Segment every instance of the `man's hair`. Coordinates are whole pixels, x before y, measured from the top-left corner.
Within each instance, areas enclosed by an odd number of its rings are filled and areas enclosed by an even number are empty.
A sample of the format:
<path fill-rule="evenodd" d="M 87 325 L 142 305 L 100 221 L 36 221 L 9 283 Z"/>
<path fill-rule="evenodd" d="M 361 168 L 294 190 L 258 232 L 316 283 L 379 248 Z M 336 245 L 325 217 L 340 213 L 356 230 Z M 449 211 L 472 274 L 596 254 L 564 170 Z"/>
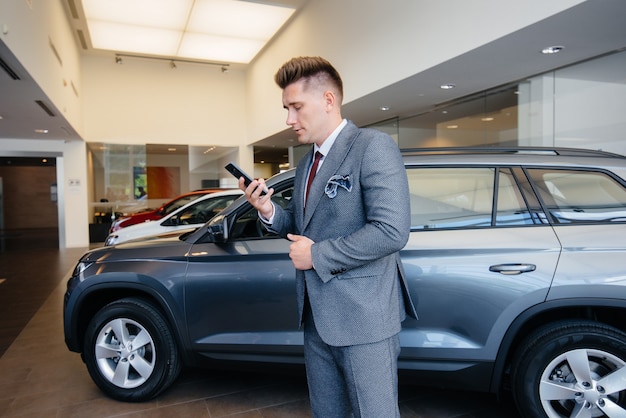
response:
<path fill-rule="evenodd" d="M 274 76 L 275 83 L 283 90 L 289 85 L 302 79 L 303 78 L 309 86 L 313 81 L 321 85 L 329 83 L 334 86 L 341 100 L 343 96 L 343 82 L 337 70 L 326 60 L 320 57 L 295 57 L 290 60 L 281 66 Z"/>

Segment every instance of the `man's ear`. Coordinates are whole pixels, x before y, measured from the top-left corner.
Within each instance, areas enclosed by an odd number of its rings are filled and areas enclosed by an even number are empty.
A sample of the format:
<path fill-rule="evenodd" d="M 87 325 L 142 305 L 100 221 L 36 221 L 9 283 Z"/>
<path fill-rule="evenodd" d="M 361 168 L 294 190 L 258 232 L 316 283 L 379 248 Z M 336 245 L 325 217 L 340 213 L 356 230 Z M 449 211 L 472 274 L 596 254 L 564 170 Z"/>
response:
<path fill-rule="evenodd" d="M 336 100 L 335 94 L 330 90 L 326 90 L 324 93 L 324 97 L 326 104 L 327 111 L 328 110 L 330 110 L 335 106 Z"/>

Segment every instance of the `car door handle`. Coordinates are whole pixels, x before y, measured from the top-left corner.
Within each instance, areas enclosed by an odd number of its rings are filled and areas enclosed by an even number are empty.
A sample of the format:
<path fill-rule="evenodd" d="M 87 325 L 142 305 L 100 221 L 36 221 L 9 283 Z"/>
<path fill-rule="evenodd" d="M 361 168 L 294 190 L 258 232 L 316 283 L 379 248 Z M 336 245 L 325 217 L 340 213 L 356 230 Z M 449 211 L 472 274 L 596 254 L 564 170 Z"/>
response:
<path fill-rule="evenodd" d="M 493 265 L 489 267 L 489 271 L 496 272 L 506 275 L 515 275 L 523 273 L 528 272 L 534 271 L 536 269 L 536 265 L 532 264 L 513 263 L 509 264 L 505 264 Z"/>

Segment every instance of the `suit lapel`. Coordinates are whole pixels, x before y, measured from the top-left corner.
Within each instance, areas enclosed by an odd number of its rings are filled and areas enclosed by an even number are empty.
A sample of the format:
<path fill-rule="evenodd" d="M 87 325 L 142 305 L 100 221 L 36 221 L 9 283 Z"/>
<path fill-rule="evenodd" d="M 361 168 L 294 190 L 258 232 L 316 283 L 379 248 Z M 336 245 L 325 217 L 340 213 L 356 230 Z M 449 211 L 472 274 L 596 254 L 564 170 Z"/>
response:
<path fill-rule="evenodd" d="M 358 135 L 359 129 L 351 122 L 349 122 L 339 134 L 328 154 L 324 159 L 323 163 L 316 176 L 312 184 L 304 214 L 303 231 L 305 230 L 309 223 L 316 208 L 325 192 L 325 188 L 326 184 L 331 177 L 336 174 L 343 161 L 346 159 L 351 148 Z M 307 176 L 305 175 L 300 184 L 303 191 L 305 186 Z M 308 158 L 309 166 L 312 156 L 312 151 L 307 154 Z"/>

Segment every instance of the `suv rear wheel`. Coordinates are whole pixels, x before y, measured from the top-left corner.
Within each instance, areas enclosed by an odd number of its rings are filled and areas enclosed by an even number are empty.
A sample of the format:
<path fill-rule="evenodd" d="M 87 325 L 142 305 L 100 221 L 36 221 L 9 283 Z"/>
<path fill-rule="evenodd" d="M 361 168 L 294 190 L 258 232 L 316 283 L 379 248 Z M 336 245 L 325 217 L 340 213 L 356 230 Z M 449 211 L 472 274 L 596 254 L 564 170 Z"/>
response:
<path fill-rule="evenodd" d="M 142 401 L 153 398 L 169 386 L 176 379 L 181 367 L 177 347 L 169 327 L 160 312 L 147 301 L 135 298 L 127 298 L 107 304 L 92 319 L 86 331 L 84 347 L 84 360 L 91 377 L 101 390 L 113 398 L 125 401 Z"/>
<path fill-rule="evenodd" d="M 525 417 L 541 417 L 558 418 L 575 416 L 588 417 L 626 417 L 626 334 L 616 328 L 590 321 L 563 321 L 543 327 L 529 337 L 519 349 L 513 363 L 513 389 L 517 407 Z"/>

